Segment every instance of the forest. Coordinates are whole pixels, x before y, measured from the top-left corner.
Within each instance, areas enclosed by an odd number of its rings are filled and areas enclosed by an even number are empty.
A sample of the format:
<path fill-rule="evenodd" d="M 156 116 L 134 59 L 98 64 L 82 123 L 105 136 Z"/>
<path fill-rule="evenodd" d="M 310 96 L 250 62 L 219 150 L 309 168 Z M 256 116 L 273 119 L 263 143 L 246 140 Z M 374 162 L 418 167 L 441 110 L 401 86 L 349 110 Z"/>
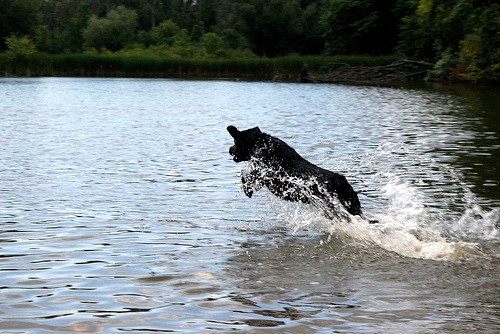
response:
<path fill-rule="evenodd" d="M 400 59 L 422 60 L 435 65 L 426 78 L 432 80 L 500 82 L 500 3 L 495 0 L 169 0 L 0 0 L 0 72 L 15 73 L 31 64 L 32 69 L 47 67 L 73 73 L 68 69 L 74 66 L 83 66 L 82 62 L 101 64 L 106 59 L 120 59 L 121 66 L 133 66 L 137 72 L 143 66 L 151 71 L 175 64 L 194 66 L 196 62 L 233 66 L 253 68 L 248 65 L 264 59 L 268 62 L 275 62 L 279 59 L 293 59 L 294 69 L 298 63 L 320 59 L 321 65 L 337 57 L 360 59 Z"/>

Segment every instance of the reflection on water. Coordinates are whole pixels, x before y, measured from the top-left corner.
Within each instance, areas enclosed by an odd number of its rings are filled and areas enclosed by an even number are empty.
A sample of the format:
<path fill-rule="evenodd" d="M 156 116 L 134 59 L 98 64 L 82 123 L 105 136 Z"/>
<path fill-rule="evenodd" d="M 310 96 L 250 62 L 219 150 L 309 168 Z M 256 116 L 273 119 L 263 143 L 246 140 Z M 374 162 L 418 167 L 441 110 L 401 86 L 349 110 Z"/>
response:
<path fill-rule="evenodd" d="M 122 79 L 12 78 L 0 80 L 0 328 L 2 332 L 42 333 L 57 332 L 229 332 L 233 331 L 298 333 L 313 332 L 494 332 L 498 324 L 498 226 L 500 218 L 498 93 L 485 89 L 429 87 L 423 88 L 391 88 L 315 85 Z M 282 138 L 308 159 L 324 167 L 344 173 L 359 193 L 366 214 L 381 221 L 377 226 L 354 220 L 350 223 L 328 220 L 304 205 L 282 202 L 263 190 L 249 200 L 239 190 L 239 169 L 226 153 L 232 141 L 225 128 L 229 123 L 244 128 L 258 125 L 264 131 Z"/>

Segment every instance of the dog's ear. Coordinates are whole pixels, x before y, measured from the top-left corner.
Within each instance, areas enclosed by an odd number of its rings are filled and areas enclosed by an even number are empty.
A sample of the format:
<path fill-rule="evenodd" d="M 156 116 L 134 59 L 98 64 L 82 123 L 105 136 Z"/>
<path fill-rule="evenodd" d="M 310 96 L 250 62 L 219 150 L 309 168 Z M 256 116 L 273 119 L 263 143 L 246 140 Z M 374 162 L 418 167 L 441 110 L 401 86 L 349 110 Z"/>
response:
<path fill-rule="evenodd" d="M 253 131 L 259 134 L 262 133 L 259 127 L 255 127 L 251 129 Z"/>
<path fill-rule="evenodd" d="M 227 127 L 227 130 L 234 139 L 237 139 L 240 135 L 241 132 L 234 126 L 231 125 Z"/>

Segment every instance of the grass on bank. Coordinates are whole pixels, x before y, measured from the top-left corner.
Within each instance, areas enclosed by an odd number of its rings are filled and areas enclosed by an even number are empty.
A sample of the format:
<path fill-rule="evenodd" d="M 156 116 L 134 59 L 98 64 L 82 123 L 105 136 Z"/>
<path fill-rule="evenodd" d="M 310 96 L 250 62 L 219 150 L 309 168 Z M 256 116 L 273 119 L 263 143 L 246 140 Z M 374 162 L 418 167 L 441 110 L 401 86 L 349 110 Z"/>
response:
<path fill-rule="evenodd" d="M 92 54 L 70 54 L 54 55 L 39 53 L 26 57 L 13 57 L 7 53 L 0 53 L 0 76 L 99 76 L 122 77 L 151 77 L 194 78 L 234 78 L 264 80 L 270 80 L 275 79 L 293 81 L 297 79 L 305 63 L 311 71 L 323 71 L 337 64 L 347 64 L 351 66 L 374 66 L 385 65 L 397 60 L 398 56 L 305 56 L 293 55 L 275 58 L 256 57 L 246 58 L 182 59 L 177 57 L 172 59 L 149 55 Z"/>

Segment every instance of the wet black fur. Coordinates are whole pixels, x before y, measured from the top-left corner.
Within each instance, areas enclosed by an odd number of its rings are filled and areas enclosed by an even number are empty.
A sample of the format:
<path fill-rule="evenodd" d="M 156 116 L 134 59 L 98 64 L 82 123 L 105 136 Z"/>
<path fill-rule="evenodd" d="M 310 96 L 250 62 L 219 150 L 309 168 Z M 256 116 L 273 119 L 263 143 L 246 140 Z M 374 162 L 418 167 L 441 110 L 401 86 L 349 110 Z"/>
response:
<path fill-rule="evenodd" d="M 228 126 L 227 130 L 234 139 L 234 145 L 230 147 L 229 152 L 235 162 L 249 161 L 250 171 L 242 172 L 241 178 L 244 192 L 249 197 L 263 186 L 267 187 L 271 193 L 286 200 L 318 204 L 331 213 L 335 214 L 336 199 L 342 204 L 351 215 L 361 215 L 361 206 L 356 193 L 343 175 L 319 167 L 304 159 L 291 147 L 282 140 L 262 132 L 258 127 L 240 131 L 235 126 Z"/>

